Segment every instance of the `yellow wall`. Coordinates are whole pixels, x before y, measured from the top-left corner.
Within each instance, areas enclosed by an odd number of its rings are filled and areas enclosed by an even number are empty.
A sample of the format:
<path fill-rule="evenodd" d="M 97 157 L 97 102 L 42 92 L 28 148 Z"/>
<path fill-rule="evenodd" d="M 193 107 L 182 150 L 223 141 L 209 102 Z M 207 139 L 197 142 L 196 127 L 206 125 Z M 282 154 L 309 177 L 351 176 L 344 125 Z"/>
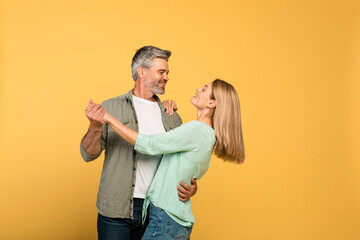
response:
<path fill-rule="evenodd" d="M 239 166 L 224 163 L 214 157 L 209 171 L 199 183 L 199 192 L 193 199 L 193 207 L 196 218 L 192 239 L 300 240 L 307 239 L 360 239 L 360 156 L 359 152 L 360 120 L 360 11 L 358 2 L 344 0 L 266 1 L 236 0 L 208 1 L 155 1 L 1 0 L 0 71 L 1 75 L 0 148 L 0 239 L 96 239 L 96 197 L 102 165 L 103 156 L 91 163 L 84 163 L 79 154 L 79 141 L 89 126 L 83 110 L 90 97 L 98 102 L 127 92 L 133 85 L 130 69 L 131 58 L 137 48 L 149 44 L 172 50 L 173 54 L 169 62 L 171 74 L 164 99 L 171 98 L 176 100 L 184 121 L 195 119 L 195 112 L 189 101 L 196 88 L 218 77 L 233 83 L 240 95 L 246 152 L 246 163 Z"/>

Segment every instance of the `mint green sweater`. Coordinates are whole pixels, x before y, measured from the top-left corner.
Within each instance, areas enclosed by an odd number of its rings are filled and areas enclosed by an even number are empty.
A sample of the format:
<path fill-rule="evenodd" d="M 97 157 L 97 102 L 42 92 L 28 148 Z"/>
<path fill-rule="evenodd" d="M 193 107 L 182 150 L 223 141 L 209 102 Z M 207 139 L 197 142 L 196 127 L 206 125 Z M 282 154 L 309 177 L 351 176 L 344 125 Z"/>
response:
<path fill-rule="evenodd" d="M 195 219 L 192 213 L 190 200 L 183 202 L 178 199 L 178 195 L 176 187 L 182 181 L 190 185 L 192 178 L 200 179 L 205 173 L 208 170 L 213 149 L 215 142 L 215 137 L 214 130 L 206 124 L 198 121 L 191 121 L 171 131 L 150 136 L 139 134 L 136 141 L 135 150 L 142 153 L 152 155 L 164 154 L 155 176 L 147 193 L 143 208 L 143 221 L 145 221 L 148 206 L 150 202 L 154 205 L 162 209 L 177 222 L 184 226 L 193 226 Z"/>

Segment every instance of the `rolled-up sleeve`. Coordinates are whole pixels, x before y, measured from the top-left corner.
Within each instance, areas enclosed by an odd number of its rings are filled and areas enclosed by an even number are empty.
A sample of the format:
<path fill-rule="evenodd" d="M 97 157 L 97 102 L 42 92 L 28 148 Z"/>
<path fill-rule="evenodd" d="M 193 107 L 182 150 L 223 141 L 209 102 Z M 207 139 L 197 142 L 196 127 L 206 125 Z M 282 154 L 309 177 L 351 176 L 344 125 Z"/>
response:
<path fill-rule="evenodd" d="M 81 155 L 85 162 L 89 162 L 94 160 L 100 156 L 102 151 L 101 151 L 96 155 L 90 155 L 87 153 L 82 145 L 82 143 L 80 143 L 80 151 Z"/>

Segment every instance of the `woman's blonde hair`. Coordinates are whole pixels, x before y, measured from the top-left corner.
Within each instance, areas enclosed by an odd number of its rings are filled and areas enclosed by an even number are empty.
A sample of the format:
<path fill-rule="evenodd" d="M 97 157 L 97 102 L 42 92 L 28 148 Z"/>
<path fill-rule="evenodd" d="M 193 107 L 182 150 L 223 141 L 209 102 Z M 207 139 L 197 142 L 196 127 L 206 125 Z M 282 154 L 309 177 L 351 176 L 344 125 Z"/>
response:
<path fill-rule="evenodd" d="M 218 157 L 231 162 L 240 164 L 244 161 L 245 155 L 241 123 L 240 104 L 238 95 L 234 87 L 230 84 L 217 78 L 212 84 L 212 91 L 211 98 L 216 100 L 216 107 L 213 114 L 213 124 L 216 137 L 216 142 L 214 150 L 214 154 Z"/>

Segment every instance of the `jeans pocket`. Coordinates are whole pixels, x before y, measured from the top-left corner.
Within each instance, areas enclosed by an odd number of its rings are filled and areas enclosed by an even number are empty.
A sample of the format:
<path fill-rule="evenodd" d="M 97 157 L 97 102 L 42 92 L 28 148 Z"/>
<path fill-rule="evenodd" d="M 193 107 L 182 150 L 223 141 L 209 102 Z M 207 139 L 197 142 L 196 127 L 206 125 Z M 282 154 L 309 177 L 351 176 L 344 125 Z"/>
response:
<path fill-rule="evenodd" d="M 115 218 L 106 217 L 102 215 L 99 212 L 98 215 L 98 225 L 104 226 L 109 225 L 109 226 L 114 225 L 112 226 L 117 226 L 119 221 Z"/>
<path fill-rule="evenodd" d="M 166 222 L 166 233 L 173 239 L 189 239 L 192 228 L 193 227 L 186 227 L 181 225 L 175 221 L 169 216 L 166 214 L 167 215 Z"/>

